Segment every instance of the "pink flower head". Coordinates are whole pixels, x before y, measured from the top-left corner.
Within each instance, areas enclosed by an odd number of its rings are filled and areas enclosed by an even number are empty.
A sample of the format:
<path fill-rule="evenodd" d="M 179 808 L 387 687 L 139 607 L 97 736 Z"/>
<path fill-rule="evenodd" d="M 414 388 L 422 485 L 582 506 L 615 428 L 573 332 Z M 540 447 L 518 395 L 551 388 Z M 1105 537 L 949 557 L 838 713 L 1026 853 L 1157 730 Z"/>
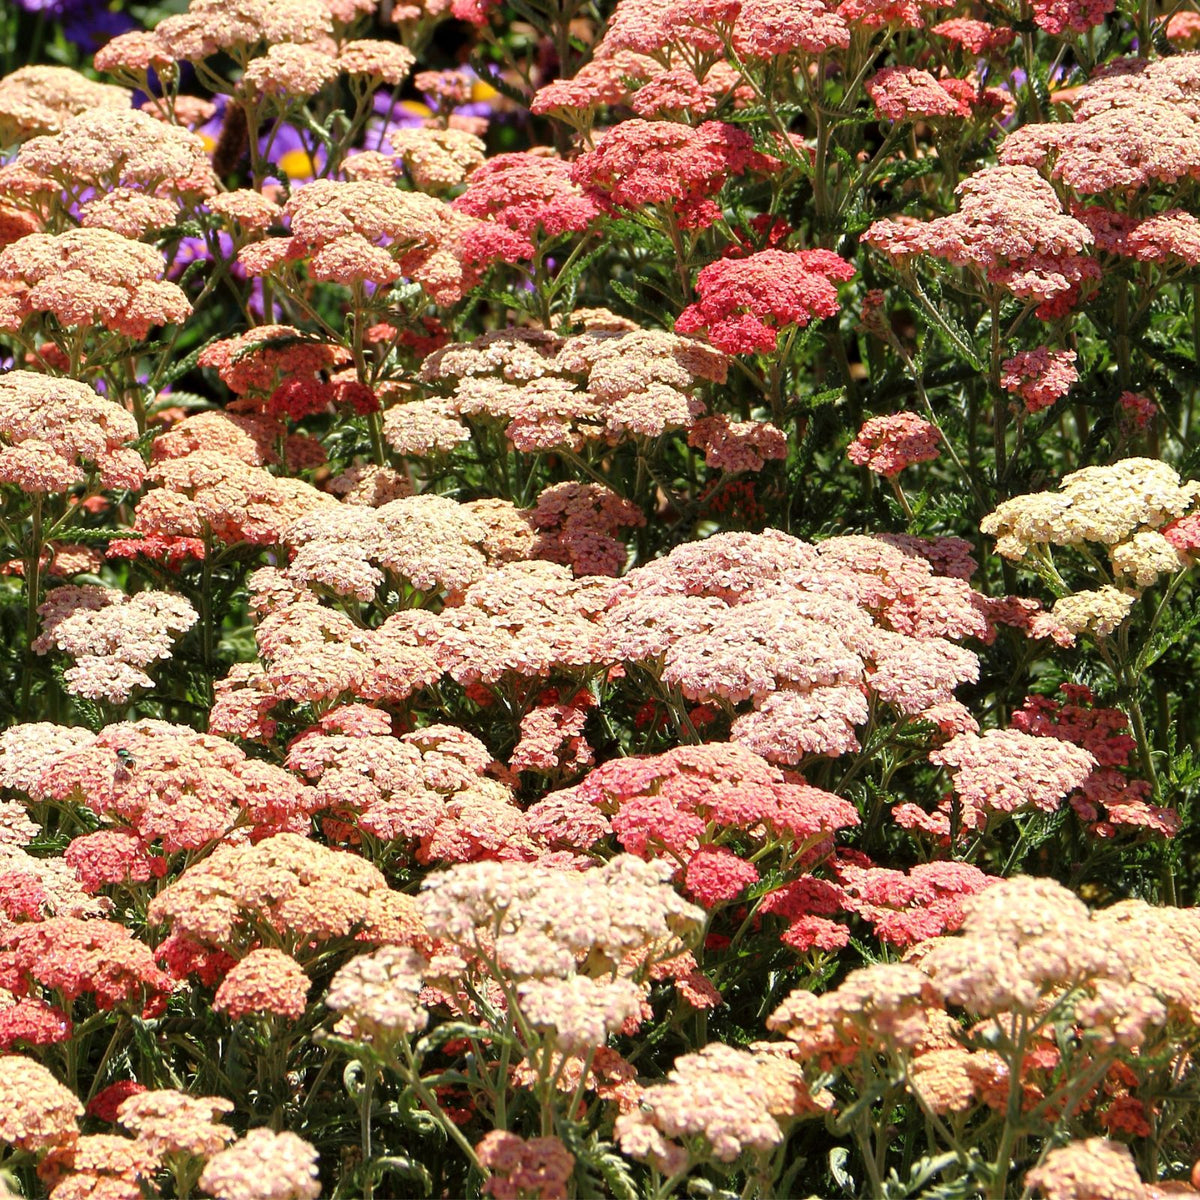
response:
<path fill-rule="evenodd" d="M 984 168 L 958 185 L 959 212 L 925 222 L 886 220 L 874 222 L 861 239 L 901 263 L 922 253 L 979 272 L 987 283 L 1039 304 L 1038 316 L 1061 315 L 1075 302 L 1082 282 L 1099 277 L 1098 263 L 1085 255 L 1094 240 L 1091 230 L 1079 220 L 1065 213 L 1055 188 L 1033 168 L 1022 164 Z"/>
<path fill-rule="evenodd" d="M 880 117 L 892 121 L 909 121 L 920 118 L 952 117 L 969 118 L 973 114 L 970 105 L 950 94 L 931 73 L 912 67 L 885 67 L 866 82 L 866 89 Z"/>
<path fill-rule="evenodd" d="M 676 322 L 677 333 L 707 332 L 710 342 L 728 354 L 775 351 L 778 330 L 791 326 L 805 327 L 811 319 L 836 316 L 839 306 L 836 283 L 849 280 L 856 273 L 851 265 L 828 250 L 790 252 L 771 248 L 741 259 L 721 259 L 701 269 L 695 285 L 699 300 L 683 310 Z"/>
<path fill-rule="evenodd" d="M 708 909 L 720 903 L 734 899 L 759 879 L 758 870 L 751 864 L 724 847 L 704 846 L 693 855 L 686 868 L 684 880 L 687 893 Z"/>
<path fill-rule="evenodd" d="M 501 1130 L 492 1130 L 475 1146 L 479 1159 L 490 1174 L 481 1191 L 494 1200 L 521 1200 L 535 1197 L 539 1200 L 565 1200 L 568 1182 L 574 1169 L 575 1158 L 557 1137 L 542 1137 L 525 1140 L 514 1134 Z"/>
<path fill-rule="evenodd" d="M 1007 26 L 992 25 L 984 21 L 961 17 L 955 17 L 942 22 L 932 28 L 931 32 L 945 38 L 977 56 L 987 56 L 1007 48 L 1016 37 L 1016 30 Z"/>
<path fill-rule="evenodd" d="M 694 127 L 673 122 L 634 119 L 622 122 L 607 132 L 592 150 L 581 155 L 571 166 L 571 178 L 603 207 L 611 211 L 640 209 L 651 205 L 671 209 L 683 225 L 694 228 L 708 227 L 721 213 L 712 199 L 732 175 L 750 173 L 769 174 L 778 168 L 779 161 L 756 150 L 750 133 L 739 126 L 709 121 Z"/>
<path fill-rule="evenodd" d="M 1167 39 L 1178 48 L 1195 49 L 1200 42 L 1200 13 L 1185 10 L 1174 12 L 1167 22 L 1165 31 Z"/>
<path fill-rule="evenodd" d="M 749 58 L 769 59 L 776 56 L 797 53 L 814 56 L 850 47 L 850 30 L 843 16 L 820 0 L 743 0 L 733 27 L 733 44 L 739 55 Z"/>
<path fill-rule="evenodd" d="M 1013 729 L 988 731 L 983 734 L 965 733 L 955 736 L 942 749 L 931 752 L 929 761 L 950 768 L 956 794 L 967 808 L 980 813 L 1010 813 L 1031 808 L 1053 813 L 1072 791 L 1083 784 L 1098 763 L 1092 753 L 1071 743 L 1051 738 L 1039 738 Z"/>
<path fill-rule="evenodd" d="M 936 426 L 915 414 L 906 412 L 867 419 L 846 452 L 850 462 L 890 478 L 898 474 L 906 467 L 914 463 L 936 459 L 940 453 L 939 434 Z"/>
<path fill-rule="evenodd" d="M 571 165 L 559 158 L 525 152 L 495 155 L 473 171 L 462 194 L 454 200 L 453 207 L 459 211 L 497 225 L 515 235 L 523 257 L 533 256 L 535 241 L 549 241 L 567 233 L 583 231 L 600 212 L 596 201 L 573 182 Z"/>
<path fill-rule="evenodd" d="M 1145 429 L 1151 425 L 1159 411 L 1158 405 L 1149 398 L 1130 391 L 1124 391 L 1117 400 L 1126 421 L 1139 431 Z"/>
<path fill-rule="evenodd" d="M 1076 354 L 1073 350 L 1054 351 L 1045 346 L 1033 350 L 1019 352 L 1001 363 L 1001 385 L 1009 392 L 1020 396 L 1028 412 L 1032 414 L 1052 406 L 1056 400 L 1066 394 L 1079 377 L 1075 368 Z"/>
<path fill-rule="evenodd" d="M 836 10 L 850 25 L 868 29 L 878 29 L 886 26 L 919 29 L 925 24 L 925 9 L 940 7 L 940 0 L 924 3 L 920 0 L 842 0 Z"/>
<path fill-rule="evenodd" d="M 1060 35 L 1067 31 L 1074 33 L 1084 33 L 1102 22 L 1115 6 L 1115 0 L 1032 0 L 1034 22 L 1040 28 L 1053 35 Z"/>

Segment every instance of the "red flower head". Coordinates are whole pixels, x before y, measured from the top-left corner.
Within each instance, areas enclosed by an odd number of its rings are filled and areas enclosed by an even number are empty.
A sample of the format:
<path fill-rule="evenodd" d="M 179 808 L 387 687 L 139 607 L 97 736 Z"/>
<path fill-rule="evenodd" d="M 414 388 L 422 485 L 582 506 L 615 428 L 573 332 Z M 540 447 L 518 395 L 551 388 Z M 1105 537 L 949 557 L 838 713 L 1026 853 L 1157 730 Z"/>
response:
<path fill-rule="evenodd" d="M 775 351 L 778 330 L 791 326 L 805 327 L 811 319 L 835 316 L 840 308 L 835 284 L 852 278 L 855 272 L 851 265 L 828 250 L 791 252 L 772 248 L 742 259 L 723 259 L 706 266 L 699 274 L 695 287 L 700 299 L 682 311 L 676 323 L 677 333 L 707 332 L 710 342 L 727 353 L 734 354 Z"/>

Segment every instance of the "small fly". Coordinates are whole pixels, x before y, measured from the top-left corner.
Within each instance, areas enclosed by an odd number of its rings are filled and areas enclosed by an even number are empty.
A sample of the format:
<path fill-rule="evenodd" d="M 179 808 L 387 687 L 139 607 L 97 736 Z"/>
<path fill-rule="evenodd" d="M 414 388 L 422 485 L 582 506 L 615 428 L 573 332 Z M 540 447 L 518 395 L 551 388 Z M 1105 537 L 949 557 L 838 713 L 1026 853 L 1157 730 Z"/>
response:
<path fill-rule="evenodd" d="M 118 772 L 123 776 L 127 776 L 136 765 L 134 757 L 131 751 L 126 748 L 121 748 L 116 750 L 116 754 L 118 761 Z"/>

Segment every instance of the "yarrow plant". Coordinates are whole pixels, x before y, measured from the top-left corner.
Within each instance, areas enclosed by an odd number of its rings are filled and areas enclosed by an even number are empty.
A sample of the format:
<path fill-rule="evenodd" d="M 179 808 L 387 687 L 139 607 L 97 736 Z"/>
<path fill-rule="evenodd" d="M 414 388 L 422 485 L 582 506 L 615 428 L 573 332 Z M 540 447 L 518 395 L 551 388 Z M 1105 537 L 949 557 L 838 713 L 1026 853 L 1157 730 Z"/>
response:
<path fill-rule="evenodd" d="M 451 1196 L 554 1200 L 825 1196 L 1135 1200 L 1198 1194 L 1200 658 L 1195 567 L 1200 553 L 1200 192 L 1200 14 L 1178 6 L 1090 0 L 580 0 L 501 5 L 489 0 L 174 0 L 169 6 L 21 0 L 0 7 L 0 1192 L 57 1199 Z"/>

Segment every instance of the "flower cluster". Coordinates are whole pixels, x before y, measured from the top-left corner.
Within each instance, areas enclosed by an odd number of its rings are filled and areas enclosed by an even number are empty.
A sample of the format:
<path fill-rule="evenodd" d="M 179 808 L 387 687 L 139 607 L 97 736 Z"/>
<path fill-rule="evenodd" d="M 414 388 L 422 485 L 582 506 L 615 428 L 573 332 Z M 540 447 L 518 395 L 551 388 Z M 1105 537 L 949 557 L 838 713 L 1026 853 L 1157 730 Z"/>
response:
<path fill-rule="evenodd" d="M 144 479 L 145 467 L 140 454 L 126 444 L 137 436 L 136 420 L 124 408 L 79 381 L 15 369 L 0 378 L 0 482 L 15 485 L 25 493 L 65 491 L 90 481 L 95 488 L 136 490 Z"/>
<path fill-rule="evenodd" d="M 854 267 L 828 250 L 790 252 L 771 249 L 744 258 L 719 260 L 703 268 L 695 281 L 699 300 L 681 311 L 675 329 L 684 333 L 706 332 L 710 342 L 728 354 L 773 353 L 780 330 L 802 328 L 811 320 L 835 316 L 840 311 L 836 284 L 853 278 Z"/>
<path fill-rule="evenodd" d="M 163 279 L 164 261 L 159 251 L 104 228 L 82 228 L 59 234 L 31 233 L 0 250 L 0 329 L 21 333 L 36 319 L 51 317 L 63 327 L 88 328 L 98 326 L 129 339 L 141 340 L 156 326 L 184 321 L 192 310 L 185 293 L 174 283 Z"/>
<path fill-rule="evenodd" d="M 1195 668 L 1200 481 L 1193 481 L 1200 388 L 1200 15 L 1108 0 L 616 0 L 609 4 L 382 0 L 16 0 L 3 11 L 0 141 L 0 1189 L 59 1200 L 260 1200 L 414 1193 L 522 1198 L 827 1195 L 1139 1198 L 1199 1194 L 1200 874 L 1193 861 L 1200 689 Z"/>
<path fill-rule="evenodd" d="M 530 454 L 560 446 L 578 449 L 588 441 L 614 442 L 625 436 L 655 437 L 671 429 L 687 429 L 705 411 L 698 392 L 702 382 L 724 382 L 728 365 L 725 355 L 693 340 L 654 330 L 602 327 L 565 339 L 547 333 L 514 331 L 485 335 L 472 343 L 449 345 L 431 354 L 422 365 L 422 381 L 453 390 L 447 398 L 417 400 L 390 408 L 385 420 L 385 432 L 392 446 L 408 456 L 446 450 L 470 436 L 463 422 L 488 420 L 499 424 L 515 448 Z"/>
<path fill-rule="evenodd" d="M 38 610 L 43 622 L 43 631 L 32 647 L 40 654 L 57 649 L 75 662 L 63 675 L 70 693 L 117 703 L 126 702 L 135 689 L 153 687 L 153 681 L 146 671 L 151 664 L 170 657 L 174 638 L 193 627 L 199 615 L 187 600 L 172 593 L 145 591 L 131 597 L 114 589 L 86 585 L 53 588 Z"/>

